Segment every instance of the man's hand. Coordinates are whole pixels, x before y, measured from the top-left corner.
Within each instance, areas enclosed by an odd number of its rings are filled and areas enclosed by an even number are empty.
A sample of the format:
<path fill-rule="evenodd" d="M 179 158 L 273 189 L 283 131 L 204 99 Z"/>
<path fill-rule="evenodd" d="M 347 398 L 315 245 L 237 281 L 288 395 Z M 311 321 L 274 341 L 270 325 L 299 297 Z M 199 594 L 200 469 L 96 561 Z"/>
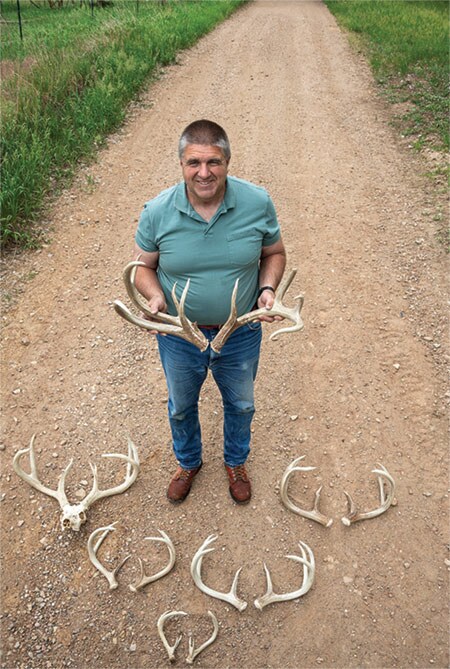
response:
<path fill-rule="evenodd" d="M 267 315 L 261 316 L 257 319 L 264 322 L 271 322 L 284 320 L 282 316 L 270 316 L 270 310 L 272 307 L 274 302 L 275 296 L 274 292 L 270 290 L 264 290 L 260 296 L 257 302 L 258 308 L 263 308 L 268 311 Z"/>
<path fill-rule="evenodd" d="M 160 312 L 167 313 L 167 305 L 164 297 L 159 295 L 154 295 L 148 302 L 149 307 L 150 311 L 154 314 Z M 146 320 L 150 321 L 153 319 L 146 314 L 142 313 L 142 317 Z M 159 333 L 156 331 L 150 330 L 149 333 L 154 335 Z"/>

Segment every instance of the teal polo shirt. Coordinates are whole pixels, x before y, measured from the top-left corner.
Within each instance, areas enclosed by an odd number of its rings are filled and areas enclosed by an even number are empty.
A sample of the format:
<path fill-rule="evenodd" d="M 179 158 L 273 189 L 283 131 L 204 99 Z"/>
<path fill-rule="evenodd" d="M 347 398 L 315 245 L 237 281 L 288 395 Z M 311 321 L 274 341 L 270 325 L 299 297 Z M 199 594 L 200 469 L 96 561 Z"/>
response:
<path fill-rule="evenodd" d="M 212 219 L 208 223 L 193 209 L 187 197 L 184 181 L 164 191 L 146 204 L 140 217 L 135 239 L 138 246 L 145 251 L 159 253 L 157 274 L 167 301 L 169 314 L 176 315 L 176 309 L 170 294 L 175 283 L 178 301 L 189 278 L 190 284 L 185 304 L 185 312 L 189 319 L 202 325 L 223 324 L 230 314 L 231 297 L 235 281 L 240 279 L 236 302 L 239 316 L 252 309 L 257 299 L 259 263 L 262 247 L 272 245 L 280 239 L 280 231 L 273 202 L 265 189 L 235 177 L 227 177 L 225 197 Z"/>

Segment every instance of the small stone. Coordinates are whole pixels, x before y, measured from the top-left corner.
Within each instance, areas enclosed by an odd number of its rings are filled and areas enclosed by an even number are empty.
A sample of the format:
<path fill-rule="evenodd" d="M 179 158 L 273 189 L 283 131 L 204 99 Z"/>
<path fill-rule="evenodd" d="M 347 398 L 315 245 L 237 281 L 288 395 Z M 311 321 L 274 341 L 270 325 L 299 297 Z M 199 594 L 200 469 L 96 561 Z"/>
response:
<path fill-rule="evenodd" d="M 353 582 L 353 578 L 348 576 L 344 576 L 343 578 L 343 582 L 347 585 L 348 585 Z"/>
<path fill-rule="evenodd" d="M 394 363 L 393 366 L 396 370 L 399 370 L 400 368 L 400 364 L 398 363 Z"/>
<path fill-rule="evenodd" d="M 25 521 L 23 520 L 19 520 L 17 524 L 19 526 L 17 527 L 21 527 L 23 526 Z"/>
<path fill-rule="evenodd" d="M 291 421 L 294 421 L 298 419 L 298 415 L 291 415 L 290 418 Z"/>
<path fill-rule="evenodd" d="M 137 647 L 136 643 L 132 643 L 130 646 L 130 652 L 135 652 Z"/>
<path fill-rule="evenodd" d="M 409 569 L 411 565 L 410 564 L 409 562 L 404 562 L 403 565 L 405 569 Z"/>
<path fill-rule="evenodd" d="M 86 495 L 86 491 L 83 489 L 79 489 L 73 494 L 75 494 L 75 498 L 76 497 L 79 499 L 84 499 Z"/>

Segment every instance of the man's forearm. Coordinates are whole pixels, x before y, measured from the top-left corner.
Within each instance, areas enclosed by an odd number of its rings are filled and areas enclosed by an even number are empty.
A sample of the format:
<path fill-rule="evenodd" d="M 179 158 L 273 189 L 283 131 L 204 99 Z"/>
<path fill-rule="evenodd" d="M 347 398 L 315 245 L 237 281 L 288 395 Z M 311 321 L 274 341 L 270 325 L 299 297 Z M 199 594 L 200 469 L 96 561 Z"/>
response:
<path fill-rule="evenodd" d="M 277 288 L 282 278 L 286 264 L 286 255 L 283 253 L 274 253 L 276 254 L 269 255 L 261 259 L 259 275 L 259 286 L 261 287 L 267 285 L 271 286 L 275 289 Z"/>

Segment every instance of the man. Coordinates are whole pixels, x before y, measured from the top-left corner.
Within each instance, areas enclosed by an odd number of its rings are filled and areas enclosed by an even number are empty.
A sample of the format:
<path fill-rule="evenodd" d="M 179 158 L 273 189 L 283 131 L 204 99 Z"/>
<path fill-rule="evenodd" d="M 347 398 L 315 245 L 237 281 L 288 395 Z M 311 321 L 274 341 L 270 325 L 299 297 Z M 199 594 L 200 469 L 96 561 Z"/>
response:
<path fill-rule="evenodd" d="M 136 288 L 147 299 L 151 313 L 162 311 L 177 315 L 171 295 L 172 288 L 176 281 L 178 300 L 189 278 L 190 284 L 184 310 L 190 320 L 197 323 L 208 340 L 212 341 L 229 316 L 232 290 L 238 277 L 239 288 L 236 302 L 239 316 L 256 308 L 266 308 L 269 314 L 260 319 L 271 322 L 280 318 L 269 316 L 275 292 L 285 269 L 285 252 L 273 204 L 265 189 L 227 174 L 231 154 L 229 141 L 224 129 L 212 121 L 198 120 L 187 126 L 179 140 L 179 158 L 184 180 L 146 203 L 138 224 L 135 253 L 147 267 L 140 267 L 136 275 Z M 202 466 L 202 445 L 198 409 L 200 391 L 209 369 L 222 395 L 224 415 L 224 462 L 229 481 L 229 491 L 234 501 L 243 505 L 251 499 L 251 485 L 245 466 L 250 448 L 250 429 L 254 411 L 254 388 L 261 343 L 261 323 L 257 321 L 233 331 L 219 354 L 209 347 L 203 352 L 190 343 L 171 335 L 157 335 L 159 351 L 169 391 L 168 410 L 174 452 L 179 464 L 167 491 L 169 501 L 180 504 L 188 495 L 194 478 Z"/>

